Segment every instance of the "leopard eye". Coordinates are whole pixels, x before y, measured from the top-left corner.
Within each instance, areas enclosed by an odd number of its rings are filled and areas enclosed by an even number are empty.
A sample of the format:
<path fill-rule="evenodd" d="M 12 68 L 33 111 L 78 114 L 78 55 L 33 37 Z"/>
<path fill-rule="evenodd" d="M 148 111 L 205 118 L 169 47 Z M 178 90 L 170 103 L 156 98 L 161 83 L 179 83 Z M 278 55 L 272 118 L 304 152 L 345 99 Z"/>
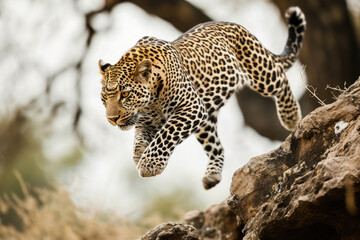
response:
<path fill-rule="evenodd" d="M 104 105 L 106 102 L 107 96 L 103 93 L 101 93 L 101 99 Z"/>
<path fill-rule="evenodd" d="M 129 91 L 123 91 L 121 94 L 122 99 L 123 98 L 127 98 L 129 95 L 130 94 Z"/>

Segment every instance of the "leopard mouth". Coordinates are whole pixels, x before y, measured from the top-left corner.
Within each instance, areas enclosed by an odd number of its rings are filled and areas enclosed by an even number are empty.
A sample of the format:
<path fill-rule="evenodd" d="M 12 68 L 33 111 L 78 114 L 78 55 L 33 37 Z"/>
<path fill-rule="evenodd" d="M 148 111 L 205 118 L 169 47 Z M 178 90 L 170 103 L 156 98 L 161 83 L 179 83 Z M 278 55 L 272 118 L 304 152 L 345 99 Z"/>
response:
<path fill-rule="evenodd" d="M 122 130 L 126 131 L 132 128 L 132 126 L 136 123 L 138 118 L 137 119 L 137 115 L 134 114 L 132 115 L 127 119 L 124 120 L 126 121 L 121 121 L 125 123 L 121 124 L 117 124 L 118 127 Z"/>
<path fill-rule="evenodd" d="M 127 125 L 129 124 L 125 125 L 117 125 L 119 128 L 120 129 L 124 131 L 130 130 L 131 129 L 133 125 Z"/>

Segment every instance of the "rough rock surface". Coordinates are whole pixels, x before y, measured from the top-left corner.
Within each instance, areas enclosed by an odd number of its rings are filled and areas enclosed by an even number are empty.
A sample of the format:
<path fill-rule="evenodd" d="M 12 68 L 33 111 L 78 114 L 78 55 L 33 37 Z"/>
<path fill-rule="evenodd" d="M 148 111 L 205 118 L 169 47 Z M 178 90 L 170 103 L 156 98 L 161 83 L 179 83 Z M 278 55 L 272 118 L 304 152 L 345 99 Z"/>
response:
<path fill-rule="evenodd" d="M 161 234 L 170 232 L 168 227 L 164 232 L 161 224 L 157 229 L 158 238 L 141 238 L 145 239 L 202 239 L 206 240 L 225 239 L 229 240 L 244 239 L 360 239 L 360 90 L 360 78 L 353 85 L 341 94 L 336 102 L 320 107 L 305 117 L 288 137 L 280 147 L 269 153 L 252 158 L 246 165 L 235 172 L 230 189 L 231 195 L 226 202 L 210 206 L 205 212 L 195 211 L 186 214 L 184 220 L 188 225 L 182 224 L 174 226 L 176 230 L 180 226 L 185 226 L 183 236 L 194 236 L 194 238 L 160 238 Z"/>
<path fill-rule="evenodd" d="M 225 200 L 221 204 L 214 204 L 210 206 L 203 212 L 199 211 L 195 211 L 189 212 L 184 216 L 184 221 L 188 224 L 192 225 L 198 230 L 199 234 L 199 238 L 205 240 L 216 240 L 220 239 L 225 240 L 236 240 L 242 238 L 241 228 L 237 226 L 236 216 L 230 209 Z"/>
<path fill-rule="evenodd" d="M 203 212 L 196 210 L 187 213 L 184 217 L 184 223 L 168 223 L 162 224 L 151 230 L 143 236 L 140 240 L 166 240 L 164 239 L 175 240 L 179 239 L 192 240 L 198 239 L 205 240 L 236 240 L 242 238 L 241 228 L 237 226 L 236 216 L 230 209 L 225 200 L 223 203 L 211 205 Z"/>
<path fill-rule="evenodd" d="M 160 225 L 146 233 L 144 236 L 142 236 L 140 240 L 199 240 L 197 229 L 192 226 L 184 224 L 178 223 L 174 223 L 168 222 L 170 223 L 165 223 Z"/>
<path fill-rule="evenodd" d="M 358 209 L 360 202 L 360 79 L 354 84 L 341 94 L 336 102 L 320 107 L 305 117 L 280 147 L 269 153 L 254 158 L 234 174 L 231 187 L 231 196 L 228 201 L 229 206 L 236 213 L 239 226 L 243 226 L 244 239 L 360 239 L 360 218 Z"/>

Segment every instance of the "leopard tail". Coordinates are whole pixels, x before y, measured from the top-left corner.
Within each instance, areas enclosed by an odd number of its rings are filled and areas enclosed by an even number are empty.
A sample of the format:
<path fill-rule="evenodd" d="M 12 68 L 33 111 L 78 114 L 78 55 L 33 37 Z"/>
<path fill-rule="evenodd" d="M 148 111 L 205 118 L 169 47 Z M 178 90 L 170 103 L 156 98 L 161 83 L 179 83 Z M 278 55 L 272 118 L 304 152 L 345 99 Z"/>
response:
<path fill-rule="evenodd" d="M 303 37 L 304 39 L 304 34 L 306 27 L 306 22 L 304 14 L 299 7 L 291 7 L 286 10 L 285 16 L 288 26 L 288 37 L 287 42 L 283 51 L 280 55 L 277 55 L 278 62 L 282 63 L 285 71 L 291 67 L 295 62 L 299 54 L 299 51 L 302 45 Z"/>

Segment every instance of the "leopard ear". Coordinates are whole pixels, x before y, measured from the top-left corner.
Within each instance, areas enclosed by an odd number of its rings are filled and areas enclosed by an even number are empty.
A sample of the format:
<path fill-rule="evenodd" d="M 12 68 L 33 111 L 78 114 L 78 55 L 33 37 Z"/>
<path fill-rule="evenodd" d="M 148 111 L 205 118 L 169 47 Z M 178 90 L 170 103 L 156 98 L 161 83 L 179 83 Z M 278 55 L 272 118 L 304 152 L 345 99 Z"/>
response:
<path fill-rule="evenodd" d="M 103 60 L 101 58 L 98 63 L 99 69 L 102 75 L 104 75 L 106 69 L 112 65 L 108 63 L 104 64 Z"/>
<path fill-rule="evenodd" d="M 135 79 L 142 82 L 148 82 L 149 79 L 151 75 L 151 70 L 152 64 L 151 60 L 147 59 L 141 61 L 137 66 L 135 70 L 134 75 Z"/>

